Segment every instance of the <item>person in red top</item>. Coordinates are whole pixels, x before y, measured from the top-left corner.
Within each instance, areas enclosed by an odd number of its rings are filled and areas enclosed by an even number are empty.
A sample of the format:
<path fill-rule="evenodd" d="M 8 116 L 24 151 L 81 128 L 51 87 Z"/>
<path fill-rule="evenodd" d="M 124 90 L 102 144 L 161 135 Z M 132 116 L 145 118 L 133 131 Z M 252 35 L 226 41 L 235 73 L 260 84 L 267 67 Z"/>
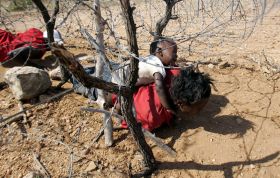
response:
<path fill-rule="evenodd" d="M 191 69 L 184 70 L 165 68 L 166 78 L 155 76 L 155 82 L 147 85 L 139 86 L 133 95 L 136 120 L 141 123 L 143 128 L 150 131 L 160 127 L 163 123 L 169 124 L 172 119 L 176 116 L 181 117 L 187 114 L 194 114 L 200 111 L 206 104 L 211 93 L 211 87 L 212 81 L 209 76 Z M 171 66 L 175 66 L 177 55 L 177 45 L 173 40 L 167 39 L 168 40 L 160 39 L 162 40 L 157 40 L 151 43 L 150 48 L 150 53 L 158 57 L 163 62 Z M 106 101 L 105 108 L 112 107 L 116 101 L 117 97 L 116 95 L 108 94 L 105 98 Z M 120 107 L 118 102 L 116 107 L 117 113 L 120 113 Z M 126 123 L 122 121 L 122 126 L 126 128 Z"/>
<path fill-rule="evenodd" d="M 141 123 L 143 128 L 150 131 L 161 126 L 163 123 L 169 124 L 172 118 L 173 120 L 175 112 L 173 111 L 172 111 L 168 108 L 164 107 L 156 90 L 156 86 L 154 82 L 153 84 L 148 85 L 139 87 L 135 92 L 133 96 L 136 116 L 137 121 Z M 166 77 L 164 80 L 165 88 L 170 88 L 171 82 L 171 78 L 178 75 L 180 71 L 181 70 L 172 69 L 174 70 L 167 69 L 166 72 Z M 126 123 L 124 121 L 121 126 L 126 127 Z M 170 98 L 170 94 L 168 92 L 166 96 Z M 177 110 L 174 107 L 173 110 Z"/>
<path fill-rule="evenodd" d="M 169 124 L 171 120 L 177 117 L 182 117 L 196 114 L 206 105 L 211 94 L 211 87 L 212 81 L 210 77 L 206 74 L 199 72 L 197 72 L 192 69 L 179 70 L 177 69 L 166 69 L 167 75 L 164 81 L 166 86 L 169 90 L 168 94 L 171 99 L 174 108 L 171 110 L 163 106 L 156 91 L 155 83 L 144 86 L 140 86 L 135 92 L 133 96 L 134 101 L 135 113 L 136 120 L 141 123 L 143 128 L 147 130 L 151 131 L 159 127 L 164 124 Z M 116 95 L 111 95 L 112 100 L 109 99 L 110 97 L 107 98 L 107 102 L 111 107 L 115 101 L 116 103 Z M 122 127 L 127 128 L 126 124 L 123 120 Z"/>

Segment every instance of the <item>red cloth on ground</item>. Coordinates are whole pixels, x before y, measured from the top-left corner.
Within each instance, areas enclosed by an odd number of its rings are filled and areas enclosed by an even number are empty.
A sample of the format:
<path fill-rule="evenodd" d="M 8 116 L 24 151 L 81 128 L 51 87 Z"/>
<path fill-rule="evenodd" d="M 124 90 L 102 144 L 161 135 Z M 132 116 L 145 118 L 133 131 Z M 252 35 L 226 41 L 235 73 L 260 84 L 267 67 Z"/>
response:
<path fill-rule="evenodd" d="M 43 45 L 45 42 L 43 36 L 43 31 L 42 33 L 39 29 L 33 28 L 31 28 L 26 31 L 22 33 L 19 33 L 15 35 L 11 34 L 11 33 L 4 30 L 0 29 L 0 62 L 2 62 L 8 59 L 7 53 L 10 51 L 20 47 L 28 46 L 32 46 L 33 48 L 42 49 L 42 52 L 41 57 L 43 56 L 46 51 L 45 48 L 47 46 Z"/>
<path fill-rule="evenodd" d="M 0 62 L 2 62 L 8 59 L 7 53 L 12 50 L 14 49 L 12 45 L 11 46 L 11 42 L 15 39 L 15 36 L 11 33 L 4 30 L 0 29 Z"/>
<path fill-rule="evenodd" d="M 160 102 L 159 96 L 157 95 L 156 88 L 154 83 L 151 84 L 139 87 L 137 91 L 135 92 L 133 97 L 134 99 L 134 104 L 136 111 L 136 120 L 141 123 L 143 128 L 150 131 L 155 129 L 159 127 L 164 123 L 169 124 L 171 119 L 175 116 L 174 115 L 168 111 L 163 106 Z M 179 74 L 181 70 L 175 69 L 166 69 L 166 77 L 164 81 L 166 85 L 167 89 L 169 89 L 171 84 L 171 78 Z M 126 122 L 122 122 L 122 127 L 127 128 Z M 115 96 L 112 98 L 114 99 L 117 97 Z"/>

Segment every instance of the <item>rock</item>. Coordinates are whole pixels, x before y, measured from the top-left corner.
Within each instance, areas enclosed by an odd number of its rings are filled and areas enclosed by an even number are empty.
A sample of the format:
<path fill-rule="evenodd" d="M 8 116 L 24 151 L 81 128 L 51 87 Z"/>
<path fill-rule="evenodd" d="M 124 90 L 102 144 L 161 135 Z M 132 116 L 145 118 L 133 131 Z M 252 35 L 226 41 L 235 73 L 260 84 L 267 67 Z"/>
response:
<path fill-rule="evenodd" d="M 109 169 L 111 171 L 113 171 L 117 168 L 115 166 L 111 165 L 110 164 Z"/>
<path fill-rule="evenodd" d="M 105 164 L 104 162 L 104 167 L 108 167 L 109 164 L 106 162 Z"/>
<path fill-rule="evenodd" d="M 37 172 L 31 172 L 29 173 L 22 178 L 43 178 L 45 177 L 41 174 Z"/>
<path fill-rule="evenodd" d="M 91 161 L 87 167 L 85 171 L 85 172 L 89 172 L 97 169 L 97 166 L 94 161 Z"/>
<path fill-rule="evenodd" d="M 208 68 L 213 69 L 214 67 L 214 65 L 213 64 L 209 64 L 208 67 Z"/>
<path fill-rule="evenodd" d="M 56 80 L 61 80 L 62 76 L 61 75 L 60 67 L 58 67 L 54 69 L 50 71 L 49 70 L 49 75 L 51 79 Z"/>
<path fill-rule="evenodd" d="M 79 156 L 74 156 L 73 158 L 73 162 L 76 163 L 84 159 L 86 157 L 81 156 L 83 157 Z"/>
<path fill-rule="evenodd" d="M 5 73 L 4 77 L 16 99 L 20 100 L 25 99 L 30 99 L 35 97 L 42 93 L 43 93 L 51 86 L 51 82 L 48 74 L 46 71 L 33 67 L 27 66 L 23 66 L 25 67 L 14 67 L 10 69 Z"/>
<path fill-rule="evenodd" d="M 271 72 L 268 68 L 267 66 L 264 66 L 261 68 L 264 73 L 270 74 Z"/>
<path fill-rule="evenodd" d="M 251 164 L 250 163 L 250 167 L 251 169 L 255 169 L 255 165 Z"/>
<path fill-rule="evenodd" d="M 231 66 L 230 65 L 227 61 L 223 61 L 225 62 L 222 62 L 218 65 L 219 69 L 223 69 Z"/>

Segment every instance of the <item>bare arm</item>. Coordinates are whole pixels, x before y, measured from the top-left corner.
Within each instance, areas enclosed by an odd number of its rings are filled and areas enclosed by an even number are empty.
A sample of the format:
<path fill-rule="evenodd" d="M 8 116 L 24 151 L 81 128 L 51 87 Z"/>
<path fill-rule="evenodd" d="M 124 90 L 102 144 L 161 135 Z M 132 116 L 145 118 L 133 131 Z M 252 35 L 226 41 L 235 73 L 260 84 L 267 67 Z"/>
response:
<path fill-rule="evenodd" d="M 157 93 L 159 97 L 161 103 L 166 109 L 171 111 L 174 115 L 176 112 L 176 108 L 173 102 L 167 93 L 168 92 L 165 86 L 164 87 L 163 77 L 160 73 L 156 72 L 154 75 L 156 90 Z"/>

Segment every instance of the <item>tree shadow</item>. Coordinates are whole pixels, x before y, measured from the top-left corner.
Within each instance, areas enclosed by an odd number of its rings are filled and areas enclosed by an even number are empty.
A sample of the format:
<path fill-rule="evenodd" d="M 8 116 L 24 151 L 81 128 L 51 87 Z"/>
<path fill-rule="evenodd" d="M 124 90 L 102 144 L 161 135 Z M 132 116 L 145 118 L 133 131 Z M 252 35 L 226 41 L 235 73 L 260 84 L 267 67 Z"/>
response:
<path fill-rule="evenodd" d="M 175 125 L 173 129 L 170 129 L 170 127 L 165 127 L 155 130 L 155 132 L 158 137 L 165 138 L 172 136 L 171 141 L 167 144 L 172 147 L 175 143 L 175 142 L 181 135 L 183 133 L 188 129 L 193 129 L 203 127 L 206 131 L 223 135 L 234 134 L 239 137 L 245 134 L 249 129 L 253 129 L 254 125 L 252 122 L 245 119 L 238 115 L 217 115 L 221 112 L 222 108 L 226 106 L 229 101 L 225 96 L 217 95 L 212 95 L 209 100 L 203 111 L 196 116 L 191 118 L 185 117 L 175 121 Z"/>
<path fill-rule="evenodd" d="M 276 152 L 260 159 L 255 160 L 243 161 L 228 162 L 226 163 L 215 165 L 209 165 L 197 163 L 193 161 L 172 162 L 159 162 L 158 170 L 180 170 L 178 169 L 187 170 L 191 170 L 212 171 L 223 171 L 224 173 L 224 177 L 227 178 L 233 178 L 233 167 L 236 166 L 244 166 L 252 164 L 259 164 L 268 162 L 273 160 L 277 158 L 278 157 L 278 162 L 280 159 L 278 156 L 279 154 L 279 152 Z"/>

